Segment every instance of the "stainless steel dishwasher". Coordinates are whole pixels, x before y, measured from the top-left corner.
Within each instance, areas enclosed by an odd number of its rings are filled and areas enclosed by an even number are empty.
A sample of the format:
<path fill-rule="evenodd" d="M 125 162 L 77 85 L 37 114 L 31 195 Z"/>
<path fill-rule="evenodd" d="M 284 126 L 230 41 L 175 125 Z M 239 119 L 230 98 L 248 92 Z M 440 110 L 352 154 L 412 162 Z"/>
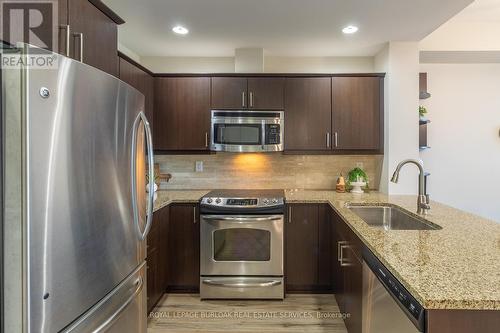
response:
<path fill-rule="evenodd" d="M 417 301 L 386 268 L 369 250 L 365 249 L 363 253 L 363 308 L 362 321 L 363 333 L 394 333 L 425 332 L 425 310 Z"/>

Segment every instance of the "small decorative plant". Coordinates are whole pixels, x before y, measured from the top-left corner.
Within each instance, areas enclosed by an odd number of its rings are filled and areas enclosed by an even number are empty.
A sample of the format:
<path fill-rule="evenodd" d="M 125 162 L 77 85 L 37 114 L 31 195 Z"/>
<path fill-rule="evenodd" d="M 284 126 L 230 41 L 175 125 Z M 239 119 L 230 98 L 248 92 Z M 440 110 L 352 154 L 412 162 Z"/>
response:
<path fill-rule="evenodd" d="M 362 182 L 366 184 L 364 188 L 365 190 L 369 190 L 369 185 L 368 187 L 369 180 L 367 175 L 364 170 L 358 167 L 357 167 L 349 171 L 347 179 L 347 185 L 349 190 L 353 190 L 351 189 L 353 188 L 352 183 L 355 183 Z"/>
<path fill-rule="evenodd" d="M 426 117 L 425 116 L 426 113 L 427 115 L 427 109 L 423 106 L 419 106 L 419 116 L 422 118 Z"/>
<path fill-rule="evenodd" d="M 156 185 L 159 179 L 159 175 L 156 169 L 154 171 L 154 180 L 153 180 Z M 150 181 L 149 177 L 149 173 L 146 173 L 146 180 L 148 184 Z"/>

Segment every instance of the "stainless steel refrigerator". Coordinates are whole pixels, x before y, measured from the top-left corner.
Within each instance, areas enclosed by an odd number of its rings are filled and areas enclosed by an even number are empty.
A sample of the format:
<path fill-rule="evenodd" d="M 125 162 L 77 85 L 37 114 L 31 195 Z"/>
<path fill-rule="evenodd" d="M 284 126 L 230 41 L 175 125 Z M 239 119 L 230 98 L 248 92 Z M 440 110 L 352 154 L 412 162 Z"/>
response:
<path fill-rule="evenodd" d="M 150 127 L 144 113 L 144 96 L 134 88 L 114 77 L 90 66 L 57 54 L 45 53 L 56 60 L 56 65 L 46 69 L 33 66 L 2 67 L 3 215 L 3 279 L 5 332 L 146 332 L 146 296 L 145 239 L 152 221 L 153 191 L 146 193 L 146 172 L 153 179 L 153 155 Z M 11 52 L 24 56 L 39 56 L 40 50 L 23 45 Z"/>

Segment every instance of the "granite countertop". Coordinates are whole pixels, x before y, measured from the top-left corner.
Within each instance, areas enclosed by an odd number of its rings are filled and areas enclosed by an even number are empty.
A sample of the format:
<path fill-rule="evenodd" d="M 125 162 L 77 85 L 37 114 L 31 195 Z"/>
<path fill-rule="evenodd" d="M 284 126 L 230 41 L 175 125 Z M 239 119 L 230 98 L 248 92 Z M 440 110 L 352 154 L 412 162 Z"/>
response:
<path fill-rule="evenodd" d="M 359 195 L 346 193 L 340 194 L 333 191 L 286 190 L 285 194 L 287 203 L 328 203 L 345 221 L 364 243 L 426 309 L 457 309 L 500 310 L 500 224 L 433 201 L 431 201 L 431 209 L 426 219 L 442 227 L 442 230 L 393 230 L 387 231 L 370 227 L 357 216 L 345 207 L 345 203 L 388 203 L 400 206 L 412 212 L 416 211 L 416 196 L 389 196 L 375 192 Z M 174 202 L 196 202 L 209 190 L 195 190 L 193 191 L 159 191 L 155 206 L 155 210 Z"/>

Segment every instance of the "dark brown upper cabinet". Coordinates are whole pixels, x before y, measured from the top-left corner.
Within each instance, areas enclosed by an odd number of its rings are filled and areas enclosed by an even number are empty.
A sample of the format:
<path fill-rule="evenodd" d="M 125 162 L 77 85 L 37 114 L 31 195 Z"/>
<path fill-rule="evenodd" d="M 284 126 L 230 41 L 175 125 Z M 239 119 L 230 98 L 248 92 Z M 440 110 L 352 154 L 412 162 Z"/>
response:
<path fill-rule="evenodd" d="M 83 60 L 84 63 L 95 67 L 115 76 L 118 76 L 117 42 L 117 24 L 121 24 L 125 22 L 113 12 L 101 0 L 58 0 L 56 4 L 58 13 L 51 25 L 46 25 L 42 24 L 35 34 L 42 40 L 47 37 L 47 42 L 40 43 L 32 40 L 26 41 L 37 46 L 42 47 L 50 46 L 50 49 L 63 55 L 78 60 Z M 52 41 L 52 45 L 48 45 L 48 39 L 57 32 L 58 41 Z M 5 42 L 17 42 L 8 40 Z"/>
<path fill-rule="evenodd" d="M 331 78 L 327 77 L 303 78 L 285 78 L 285 101 L 284 105 L 285 113 L 285 150 L 292 151 L 314 151 L 331 150 Z"/>
<path fill-rule="evenodd" d="M 212 101 L 211 103 L 212 109 L 242 109 L 247 107 L 247 79 L 238 77 L 213 77 L 212 80 L 211 97 Z"/>
<path fill-rule="evenodd" d="M 75 59 L 102 70 L 114 76 L 118 76 L 117 39 L 117 24 L 109 17 L 88 0 L 72 0 L 68 2 L 68 10 L 67 23 L 69 27 L 70 38 L 69 56 Z"/>
<path fill-rule="evenodd" d="M 282 110 L 284 107 L 284 78 L 268 78 L 265 77 L 261 78 L 248 78 L 248 109 Z"/>
<path fill-rule="evenodd" d="M 121 57 L 119 59 L 119 78 L 125 82 L 129 84 L 144 94 L 145 98 L 145 113 L 148 120 L 150 124 L 154 127 L 153 120 L 154 117 L 153 113 L 154 97 L 154 79 L 151 75 L 127 60 Z"/>
<path fill-rule="evenodd" d="M 211 105 L 213 109 L 240 109 L 273 110 L 279 110 L 283 109 L 284 84 L 284 78 L 259 77 L 257 78 L 233 77 L 213 77 L 211 93 L 212 101 Z"/>
<path fill-rule="evenodd" d="M 155 79 L 154 128 L 154 150 L 179 150 L 183 151 L 194 150 L 208 150 L 210 125 L 210 77 L 160 77 Z"/>
<path fill-rule="evenodd" d="M 332 145 L 334 150 L 381 150 L 383 146 L 382 140 L 383 138 L 382 100 L 383 96 L 382 87 L 382 79 L 378 77 L 332 77 L 332 126 L 333 130 Z"/>

